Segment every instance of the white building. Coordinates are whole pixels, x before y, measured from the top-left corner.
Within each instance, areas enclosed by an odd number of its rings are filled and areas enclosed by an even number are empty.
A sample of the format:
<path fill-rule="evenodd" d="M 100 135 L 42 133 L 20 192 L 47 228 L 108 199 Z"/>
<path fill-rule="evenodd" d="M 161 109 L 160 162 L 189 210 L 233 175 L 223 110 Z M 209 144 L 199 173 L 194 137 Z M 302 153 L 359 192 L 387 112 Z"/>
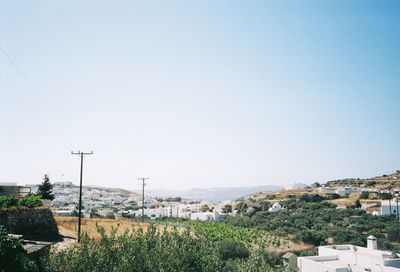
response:
<path fill-rule="evenodd" d="M 218 221 L 222 219 L 222 218 L 218 213 L 212 212 L 199 212 L 197 213 L 191 213 L 190 216 L 190 220 L 211 221 Z"/>
<path fill-rule="evenodd" d="M 398 202 L 394 199 L 390 200 L 390 203 L 389 200 L 381 201 L 381 204 L 380 215 L 389 215 L 391 214 L 396 216 L 400 221 L 400 199 Z"/>
<path fill-rule="evenodd" d="M 345 195 L 357 192 L 359 191 L 355 188 L 351 187 L 344 187 L 334 188 L 324 187 L 320 189 L 322 193 L 329 195 L 330 194 L 337 194 L 341 196 L 345 196 Z"/>
<path fill-rule="evenodd" d="M 378 250 L 377 243 L 377 239 L 373 236 L 369 236 L 368 239 L 367 247 L 362 247 L 350 245 L 344 245 L 322 246 L 318 247 L 318 256 L 302 257 L 298 257 L 298 267 L 301 272 L 367 272 L 400 272 L 400 255 L 394 252 Z"/>
<path fill-rule="evenodd" d="M 73 212 L 72 210 L 55 210 L 54 213 L 58 216 L 72 216 Z"/>
<path fill-rule="evenodd" d="M 149 218 L 153 220 L 160 218 L 167 217 L 169 216 L 169 210 L 166 208 L 158 208 L 156 209 L 145 209 L 144 211 L 144 215 Z M 141 208 L 139 214 L 141 215 Z"/>
<path fill-rule="evenodd" d="M 300 189 L 302 190 L 307 188 L 308 186 L 307 184 L 301 183 L 295 183 L 291 185 L 286 188 L 287 189 L 291 190 L 290 189 L 296 190 Z"/>
<path fill-rule="evenodd" d="M 276 212 L 282 210 L 282 206 L 278 203 L 274 203 L 272 207 L 269 208 L 269 211 L 272 212 Z"/>

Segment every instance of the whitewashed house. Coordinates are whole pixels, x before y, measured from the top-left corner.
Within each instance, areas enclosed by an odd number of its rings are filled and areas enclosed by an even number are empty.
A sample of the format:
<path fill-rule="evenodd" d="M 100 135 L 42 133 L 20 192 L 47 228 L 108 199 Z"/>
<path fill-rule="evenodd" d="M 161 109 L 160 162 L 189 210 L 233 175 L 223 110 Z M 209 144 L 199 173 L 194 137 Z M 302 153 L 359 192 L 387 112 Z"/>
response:
<path fill-rule="evenodd" d="M 400 200 L 392 199 L 393 200 L 388 201 L 390 200 L 381 201 L 380 215 L 393 215 L 400 220 Z"/>
<path fill-rule="evenodd" d="M 272 212 L 276 212 L 282 210 L 282 205 L 281 207 L 280 203 L 275 203 L 272 205 L 273 206 L 269 208 L 268 211 Z"/>
<path fill-rule="evenodd" d="M 300 272 L 383 272 L 400 272 L 400 255 L 394 252 L 378 250 L 377 240 L 373 235 L 368 237 L 367 247 L 362 247 L 351 245 L 344 245 L 322 246 L 318 247 L 318 256 L 300 257 L 298 259 L 298 267 Z"/>
<path fill-rule="evenodd" d="M 54 213 L 58 216 L 72 216 L 73 214 L 73 210 L 55 210 Z"/>
<path fill-rule="evenodd" d="M 169 210 L 165 208 L 158 208 L 156 209 L 145 209 L 144 211 L 144 215 L 149 218 L 153 220 L 169 216 Z"/>
<path fill-rule="evenodd" d="M 341 196 L 345 196 L 352 193 L 358 192 L 358 189 L 357 189 L 353 187 L 344 187 L 334 188 L 324 187 L 320 189 L 321 192 L 327 195 L 332 194 L 337 194 Z"/>
<path fill-rule="evenodd" d="M 300 190 L 298 189 L 302 190 L 307 188 L 308 186 L 307 184 L 301 183 L 295 183 L 287 187 L 286 188 L 286 189 L 291 190 Z"/>
<path fill-rule="evenodd" d="M 191 213 L 190 216 L 190 220 L 195 221 L 193 220 L 206 221 L 220 221 L 222 218 L 219 213 L 211 212 L 199 212 L 197 213 Z"/>

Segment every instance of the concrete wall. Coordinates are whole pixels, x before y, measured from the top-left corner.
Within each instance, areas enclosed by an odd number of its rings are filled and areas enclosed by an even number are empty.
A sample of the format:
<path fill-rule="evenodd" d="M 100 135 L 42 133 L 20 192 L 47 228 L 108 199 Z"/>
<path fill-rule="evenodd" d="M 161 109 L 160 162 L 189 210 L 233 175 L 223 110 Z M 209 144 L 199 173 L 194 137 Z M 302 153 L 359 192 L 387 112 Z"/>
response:
<path fill-rule="evenodd" d="M 322 263 L 315 261 L 315 257 L 314 256 L 312 257 L 299 257 L 298 260 L 298 267 L 301 272 L 321 272 L 319 271 L 328 272 L 334 272 L 338 271 L 337 269 L 328 267 Z M 332 258 L 323 258 L 327 260 L 334 260 L 336 259 L 333 255 Z"/>
<path fill-rule="evenodd" d="M 388 215 L 390 214 L 397 215 L 397 204 L 396 202 L 392 200 L 391 202 L 391 206 L 390 206 L 388 201 L 382 201 L 381 208 L 381 214 L 384 215 Z M 400 213 L 400 201 L 399 203 L 399 215 Z"/>
<path fill-rule="evenodd" d="M 38 208 L 34 209 L 22 208 L 19 209 L 15 208 L 8 209 L 0 209 L 0 225 L 2 225 L 6 228 L 9 233 L 23 235 L 23 239 L 33 240 L 48 241 L 55 241 L 60 240 L 60 236 L 58 232 L 58 228 L 52 213 L 49 208 Z"/>

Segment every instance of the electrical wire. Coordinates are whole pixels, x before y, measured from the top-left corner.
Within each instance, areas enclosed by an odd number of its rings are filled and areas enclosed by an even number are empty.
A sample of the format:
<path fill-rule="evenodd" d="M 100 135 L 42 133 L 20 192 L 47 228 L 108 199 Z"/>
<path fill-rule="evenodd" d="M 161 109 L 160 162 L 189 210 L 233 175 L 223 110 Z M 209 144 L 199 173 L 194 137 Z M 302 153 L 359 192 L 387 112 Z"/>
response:
<path fill-rule="evenodd" d="M 20 74 L 30 86 L 32 89 L 44 102 L 67 126 L 70 127 L 68 123 L 61 116 L 55 108 L 51 105 L 43 94 L 33 83 L 28 77 L 24 71 L 20 68 L 11 56 L 7 52 L 4 48 L 0 46 L 0 51 L 6 56 L 9 61 Z"/>

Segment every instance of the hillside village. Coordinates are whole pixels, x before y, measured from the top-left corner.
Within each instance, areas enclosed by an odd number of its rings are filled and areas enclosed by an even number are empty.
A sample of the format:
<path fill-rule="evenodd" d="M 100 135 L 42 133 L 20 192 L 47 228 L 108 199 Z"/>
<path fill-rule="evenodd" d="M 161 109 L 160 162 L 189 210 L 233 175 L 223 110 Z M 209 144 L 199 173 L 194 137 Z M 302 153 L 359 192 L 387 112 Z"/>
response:
<path fill-rule="evenodd" d="M 83 218 L 111 218 L 115 219 L 126 218 L 141 218 L 142 214 L 142 196 L 136 193 L 121 189 L 113 188 L 106 188 L 90 186 L 84 186 L 82 190 Z M 218 221 L 226 213 L 225 206 L 231 206 L 235 203 L 232 201 L 196 201 L 188 199 L 184 200 L 180 197 L 168 197 L 163 199 L 158 197 L 150 197 L 145 194 L 144 205 L 144 215 L 151 220 L 169 217 L 176 217 L 186 219 L 199 220 Z M 59 216 L 77 216 L 77 212 L 79 200 L 79 187 L 70 182 L 55 182 L 53 187 L 54 199 L 50 204 L 55 214 Z M 33 193 L 37 191 L 39 185 L 27 185 Z"/>
<path fill-rule="evenodd" d="M 228 214 L 235 214 L 239 210 L 248 212 L 265 209 L 265 205 L 268 205 L 268 210 L 273 212 L 285 208 L 280 204 L 293 197 L 308 194 L 316 194 L 330 197 L 329 201 L 339 208 L 345 208 L 359 200 L 361 208 L 374 215 L 383 215 L 394 214 L 398 217 L 398 196 L 400 189 L 400 170 L 394 173 L 365 179 L 353 178 L 329 181 L 324 184 L 316 183 L 308 184 L 296 183 L 286 189 L 272 192 L 260 192 L 227 201 L 203 201 L 187 199 L 183 199 L 179 196 L 166 198 L 152 197 L 145 194 L 144 208 L 144 215 L 151 219 L 157 219 L 169 217 L 178 217 L 184 219 L 218 221 Z M 91 186 L 84 186 L 82 191 L 83 197 L 83 217 L 88 218 L 94 217 L 117 218 L 140 218 L 142 214 L 142 196 L 137 193 L 122 189 Z M 59 216 L 77 216 L 79 187 L 70 182 L 55 182 L 53 187 L 54 199 L 50 204 L 55 214 Z M 29 192 L 37 192 L 38 184 L 24 186 L 30 188 Z"/>
<path fill-rule="evenodd" d="M 97 227 L 91 225 L 102 221 L 110 226 L 145 220 L 167 226 L 194 227 L 198 235 L 203 235 L 211 240 L 216 239 L 211 233 L 216 232 L 227 240 L 232 239 L 246 243 L 250 248 L 264 240 L 261 245 L 281 255 L 288 268 L 306 272 L 333 267 L 351 266 L 352 271 L 361 271 L 372 264 L 367 261 L 361 261 L 364 255 L 375 256 L 373 260 L 378 265 L 386 268 L 381 271 L 398 271 L 396 267 L 400 267 L 400 257 L 395 252 L 400 250 L 400 223 L 399 208 L 400 170 L 394 173 L 366 179 L 347 179 L 331 181 L 321 184 L 315 182 L 309 185 L 298 183 L 289 188 L 272 192 L 258 192 L 228 201 L 203 201 L 184 199 L 178 196 L 163 199 L 146 195 L 142 204 L 142 195 L 124 189 L 83 186 L 83 211 L 82 216 L 85 221 L 85 230 L 93 234 Z M 71 182 L 55 182 L 52 189 L 53 201 L 43 200 L 45 206 L 50 207 L 59 225 L 62 235 L 75 236 L 79 188 Z M 21 198 L 37 191 L 39 185 L 16 186 L 12 184 L 2 184 L 0 190 L 3 194 L 20 193 Z M 356 263 L 349 262 L 356 246 L 359 255 Z M 258 241 L 251 237 L 265 237 Z M 144 210 L 140 209 L 143 203 Z"/>
<path fill-rule="evenodd" d="M 321 184 L 316 182 L 309 185 L 298 183 L 283 190 L 275 192 L 260 192 L 240 198 L 237 202 L 244 202 L 250 209 L 260 209 L 262 202 L 275 203 L 279 203 L 287 200 L 293 197 L 308 194 L 316 194 L 330 197 L 329 202 L 336 204 L 338 208 L 346 208 L 346 206 L 354 204 L 359 199 L 361 208 L 374 215 L 380 215 L 397 214 L 398 210 L 397 205 L 400 200 L 400 170 L 394 173 L 365 179 L 353 178 L 330 181 Z"/>

